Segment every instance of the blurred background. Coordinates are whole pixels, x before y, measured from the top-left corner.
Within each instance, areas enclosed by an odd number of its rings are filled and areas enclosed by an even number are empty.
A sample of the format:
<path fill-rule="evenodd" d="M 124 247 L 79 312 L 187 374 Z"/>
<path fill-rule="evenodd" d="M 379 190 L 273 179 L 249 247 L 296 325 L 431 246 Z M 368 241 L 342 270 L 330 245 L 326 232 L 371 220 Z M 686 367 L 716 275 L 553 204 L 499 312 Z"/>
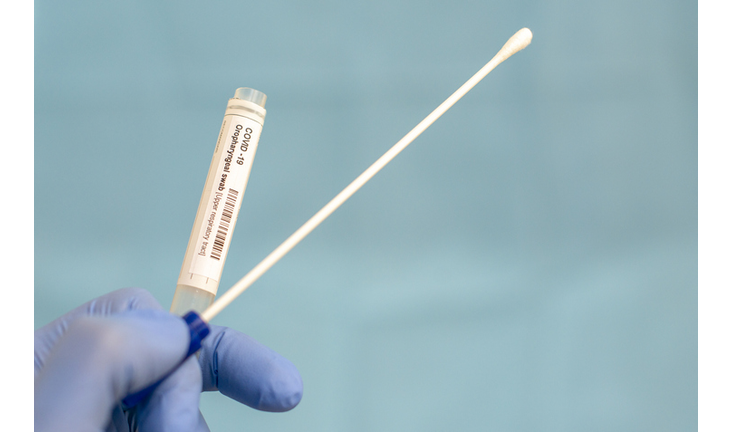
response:
<path fill-rule="evenodd" d="M 216 1 L 40 2 L 35 1 L 35 328 L 82 303 L 123 286 L 146 287 L 164 306 L 170 304 L 227 100 L 238 86 L 253 87 L 267 94 L 267 118 L 220 286 L 220 293 L 234 283 L 489 60 L 511 35 L 524 26 L 534 31 L 533 43 L 494 71 L 214 321 L 249 334 L 289 358 L 300 370 L 306 388 L 301 404 L 288 414 L 259 413 L 217 394 L 203 394 L 201 408 L 212 430 L 333 431 L 478 431 L 695 430 L 697 425 L 697 1 L 479 1 L 265 2 Z"/>

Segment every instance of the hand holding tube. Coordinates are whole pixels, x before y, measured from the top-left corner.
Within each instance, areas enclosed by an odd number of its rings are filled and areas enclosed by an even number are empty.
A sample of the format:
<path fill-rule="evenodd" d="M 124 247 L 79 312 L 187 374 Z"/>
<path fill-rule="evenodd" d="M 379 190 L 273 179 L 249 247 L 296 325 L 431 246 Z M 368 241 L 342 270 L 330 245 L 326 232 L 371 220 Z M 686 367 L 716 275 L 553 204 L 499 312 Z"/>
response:
<path fill-rule="evenodd" d="M 34 339 L 35 399 L 35 431 L 69 431 L 88 430 L 143 431 L 150 430 L 207 431 L 208 427 L 198 409 L 199 392 L 217 390 L 229 397 L 254 408 L 267 411 L 287 411 L 297 405 L 302 395 L 302 381 L 295 367 L 287 360 L 245 335 L 224 327 L 211 326 L 211 334 L 203 340 L 200 357 L 191 356 L 181 364 L 189 348 L 189 329 L 181 318 L 164 311 L 147 290 L 125 289 L 113 292 L 83 305 L 35 332 Z M 125 411 L 120 403 L 121 399 L 158 381 L 169 374 L 152 393 L 133 408 Z"/>

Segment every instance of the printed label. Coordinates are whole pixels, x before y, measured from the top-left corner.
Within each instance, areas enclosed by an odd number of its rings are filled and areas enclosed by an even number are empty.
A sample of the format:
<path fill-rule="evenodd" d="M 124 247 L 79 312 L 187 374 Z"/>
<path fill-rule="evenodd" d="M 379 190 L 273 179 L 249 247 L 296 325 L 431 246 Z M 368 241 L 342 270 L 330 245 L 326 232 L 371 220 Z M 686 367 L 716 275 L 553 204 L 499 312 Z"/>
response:
<path fill-rule="evenodd" d="M 196 247 L 189 272 L 219 281 L 224 261 L 249 176 L 262 126 L 251 119 L 229 114 L 225 119 L 215 152 L 218 157 L 218 163 L 203 217 L 196 240 Z"/>

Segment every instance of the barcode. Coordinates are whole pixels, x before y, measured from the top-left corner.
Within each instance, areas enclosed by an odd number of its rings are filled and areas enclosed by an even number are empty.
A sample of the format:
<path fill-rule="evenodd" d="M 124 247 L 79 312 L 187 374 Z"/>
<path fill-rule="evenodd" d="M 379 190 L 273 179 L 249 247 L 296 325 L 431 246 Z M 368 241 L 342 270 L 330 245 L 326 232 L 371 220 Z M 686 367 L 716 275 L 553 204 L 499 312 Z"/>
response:
<path fill-rule="evenodd" d="M 221 259 L 226 238 L 229 230 L 238 194 L 238 191 L 230 188 L 228 192 L 226 200 L 222 212 L 221 220 L 217 231 L 215 240 L 212 249 L 210 257 L 217 260 Z"/>

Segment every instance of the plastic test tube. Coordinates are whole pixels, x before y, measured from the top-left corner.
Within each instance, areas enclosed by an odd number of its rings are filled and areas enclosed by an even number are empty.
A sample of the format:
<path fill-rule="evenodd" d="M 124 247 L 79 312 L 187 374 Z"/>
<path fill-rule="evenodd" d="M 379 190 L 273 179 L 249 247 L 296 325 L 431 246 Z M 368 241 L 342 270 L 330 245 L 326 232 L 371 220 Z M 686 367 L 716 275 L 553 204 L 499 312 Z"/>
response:
<path fill-rule="evenodd" d="M 200 313 L 211 304 L 216 294 L 232 235 L 248 180 L 266 114 L 265 106 L 266 94 L 250 88 L 238 88 L 233 98 L 228 101 L 223 121 L 183 262 L 170 312 L 180 315 L 192 310 Z"/>

